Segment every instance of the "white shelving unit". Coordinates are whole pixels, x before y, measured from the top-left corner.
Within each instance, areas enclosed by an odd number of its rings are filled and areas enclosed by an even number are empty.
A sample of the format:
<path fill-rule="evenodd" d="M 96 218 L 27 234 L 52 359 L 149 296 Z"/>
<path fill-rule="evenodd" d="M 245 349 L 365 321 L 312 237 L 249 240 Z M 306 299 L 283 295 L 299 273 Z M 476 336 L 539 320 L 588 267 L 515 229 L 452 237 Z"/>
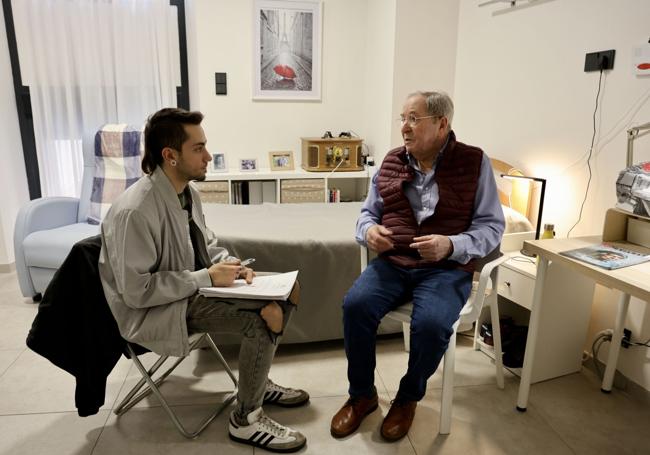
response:
<path fill-rule="evenodd" d="M 207 172 L 206 181 L 211 182 L 215 182 L 219 181 L 228 183 L 228 200 L 232 202 L 232 183 L 239 181 L 275 181 L 276 202 L 281 202 L 281 181 L 286 180 L 315 179 L 324 179 L 325 189 L 335 187 L 339 184 L 346 182 L 344 186 L 355 188 L 350 190 L 354 193 L 353 200 L 358 200 L 366 194 L 371 173 L 368 167 L 362 171 L 342 172 L 310 172 L 302 169 L 298 169 L 291 171 L 273 171 L 262 168 L 257 171 L 248 171 L 230 170 L 226 172 Z M 327 197 L 327 191 L 325 191 L 325 197 L 323 202 L 328 202 Z"/>

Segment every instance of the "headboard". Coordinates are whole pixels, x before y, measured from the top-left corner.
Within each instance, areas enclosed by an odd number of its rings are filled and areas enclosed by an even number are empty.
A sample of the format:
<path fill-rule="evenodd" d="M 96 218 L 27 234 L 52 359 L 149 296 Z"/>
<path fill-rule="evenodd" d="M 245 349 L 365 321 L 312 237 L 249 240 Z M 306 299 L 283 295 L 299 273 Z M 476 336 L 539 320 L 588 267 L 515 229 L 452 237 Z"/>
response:
<path fill-rule="evenodd" d="M 503 179 L 500 174 L 523 176 L 522 172 L 506 162 L 496 159 L 491 159 L 491 163 L 497 185 L 500 201 L 504 209 L 504 214 L 506 218 L 506 233 L 535 231 L 534 227 L 537 222 L 537 215 L 538 203 L 533 196 L 533 190 L 531 182 L 523 179 Z"/>

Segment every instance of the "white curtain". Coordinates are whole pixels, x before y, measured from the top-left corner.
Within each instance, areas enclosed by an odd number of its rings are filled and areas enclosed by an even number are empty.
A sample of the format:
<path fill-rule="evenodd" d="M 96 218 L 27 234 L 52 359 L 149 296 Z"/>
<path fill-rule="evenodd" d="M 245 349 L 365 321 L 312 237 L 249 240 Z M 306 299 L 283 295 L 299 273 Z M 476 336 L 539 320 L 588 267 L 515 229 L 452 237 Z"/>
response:
<path fill-rule="evenodd" d="M 147 116 L 163 107 L 176 106 L 176 86 L 180 85 L 180 67 L 177 16 L 176 8 L 169 5 L 169 0 L 12 0 L 23 82 L 30 90 L 42 196 L 79 196 L 83 169 L 82 141 L 92 139 L 99 126 L 105 123 L 128 123 L 138 126 L 143 124 Z"/>

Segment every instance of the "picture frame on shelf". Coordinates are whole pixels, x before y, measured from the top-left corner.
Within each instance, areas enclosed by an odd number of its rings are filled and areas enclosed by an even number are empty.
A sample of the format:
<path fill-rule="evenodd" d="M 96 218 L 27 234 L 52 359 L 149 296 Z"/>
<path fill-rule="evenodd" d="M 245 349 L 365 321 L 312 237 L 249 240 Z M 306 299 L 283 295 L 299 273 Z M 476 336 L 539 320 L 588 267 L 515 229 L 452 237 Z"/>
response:
<path fill-rule="evenodd" d="M 272 171 L 285 171 L 294 170 L 294 160 L 292 151 L 273 151 L 269 153 L 269 157 L 270 167 Z"/>
<path fill-rule="evenodd" d="M 257 159 L 251 158 L 246 158 L 244 159 L 240 159 L 239 162 L 239 170 L 243 172 L 254 172 L 258 170 Z"/>
<path fill-rule="evenodd" d="M 215 172 L 225 172 L 229 169 L 227 169 L 225 154 L 223 153 L 213 153 L 212 156 L 212 171 Z"/>
<path fill-rule="evenodd" d="M 321 48 L 322 26 L 322 0 L 254 0 L 253 34 L 253 100 L 321 100 Z"/>

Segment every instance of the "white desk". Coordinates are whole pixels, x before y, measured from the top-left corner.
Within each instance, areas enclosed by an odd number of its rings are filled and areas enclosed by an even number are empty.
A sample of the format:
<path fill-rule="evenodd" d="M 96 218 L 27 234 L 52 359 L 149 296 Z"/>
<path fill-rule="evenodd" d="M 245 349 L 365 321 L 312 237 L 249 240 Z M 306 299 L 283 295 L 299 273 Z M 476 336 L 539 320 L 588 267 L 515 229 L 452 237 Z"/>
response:
<path fill-rule="evenodd" d="M 602 386 L 604 393 L 611 390 L 622 337 L 622 332 L 629 303 L 630 295 L 650 303 L 650 262 L 610 271 L 560 255 L 559 252 L 592 245 L 601 241 L 601 236 L 592 236 L 567 239 L 557 239 L 524 241 L 525 249 L 532 253 L 536 253 L 540 259 L 538 264 L 524 361 L 517 403 L 517 409 L 524 412 L 527 406 L 540 323 L 549 261 L 563 266 L 588 277 L 598 283 L 607 287 L 620 290 L 622 294 L 618 306 L 618 312 Z"/>

